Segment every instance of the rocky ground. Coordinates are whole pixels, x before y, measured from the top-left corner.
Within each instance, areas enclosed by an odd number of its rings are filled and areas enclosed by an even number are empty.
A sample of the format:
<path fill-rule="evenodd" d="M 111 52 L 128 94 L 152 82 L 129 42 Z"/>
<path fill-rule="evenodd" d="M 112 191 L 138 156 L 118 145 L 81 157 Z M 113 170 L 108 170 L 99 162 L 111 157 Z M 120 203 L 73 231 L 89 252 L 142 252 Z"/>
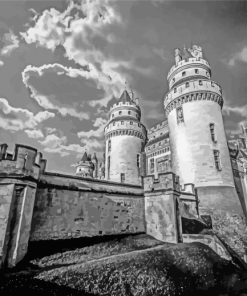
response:
<path fill-rule="evenodd" d="M 40 258 L 33 259 L 20 269 L 16 269 L 5 273 L 0 276 L 0 295 L 56 295 L 113 295 L 124 296 L 187 295 L 191 296 L 218 295 L 242 296 L 247 295 L 247 272 L 234 264 L 221 258 L 208 247 L 199 243 L 173 245 L 169 244 L 164 244 L 146 235 L 131 236 L 70 251 L 63 252 Z"/>

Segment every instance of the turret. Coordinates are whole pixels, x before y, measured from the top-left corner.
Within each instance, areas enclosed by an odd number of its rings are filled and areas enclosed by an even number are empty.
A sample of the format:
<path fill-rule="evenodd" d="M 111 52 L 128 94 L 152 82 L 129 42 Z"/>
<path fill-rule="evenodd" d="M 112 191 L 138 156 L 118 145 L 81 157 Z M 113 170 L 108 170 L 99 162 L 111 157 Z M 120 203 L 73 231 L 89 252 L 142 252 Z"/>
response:
<path fill-rule="evenodd" d="M 76 166 L 76 175 L 83 177 L 91 178 L 93 177 L 94 165 L 92 161 L 91 160 L 91 155 L 87 155 L 87 154 L 85 151 L 80 161 L 73 166 Z"/>
<path fill-rule="evenodd" d="M 140 154 L 144 151 L 144 147 L 146 140 L 146 128 L 141 122 L 141 111 L 138 100 L 131 99 L 128 92 L 125 90 L 119 99 L 119 102 L 112 106 L 109 113 L 109 119 L 106 125 L 105 130 L 106 151 L 105 160 L 106 179 L 111 181 L 134 184 L 141 184 L 140 166 Z"/>
<path fill-rule="evenodd" d="M 93 178 L 98 178 L 98 160 L 95 152 L 92 158 L 92 162 L 94 165 Z"/>
<path fill-rule="evenodd" d="M 169 72 L 167 77 L 169 86 L 169 90 L 164 99 L 164 106 L 168 122 L 173 172 L 180 177 L 181 184 L 192 183 L 199 189 L 198 193 L 201 206 L 209 205 L 215 208 L 221 208 L 236 209 L 239 205 L 236 199 L 236 193 L 227 143 L 222 115 L 223 98 L 221 86 L 211 79 L 211 68 L 209 64 L 203 57 L 201 47 L 195 45 L 190 49 L 184 48 L 181 61 L 175 58 L 175 64 Z"/>

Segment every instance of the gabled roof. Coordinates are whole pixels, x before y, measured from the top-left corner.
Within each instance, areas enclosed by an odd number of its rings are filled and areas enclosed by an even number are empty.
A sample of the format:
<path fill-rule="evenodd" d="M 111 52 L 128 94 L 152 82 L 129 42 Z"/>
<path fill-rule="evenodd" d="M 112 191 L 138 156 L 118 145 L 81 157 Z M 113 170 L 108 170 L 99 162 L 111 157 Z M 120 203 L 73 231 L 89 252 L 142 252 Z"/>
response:
<path fill-rule="evenodd" d="M 124 91 L 120 97 L 119 101 L 124 102 L 131 102 L 132 101 L 127 91 L 128 90 L 124 90 Z"/>

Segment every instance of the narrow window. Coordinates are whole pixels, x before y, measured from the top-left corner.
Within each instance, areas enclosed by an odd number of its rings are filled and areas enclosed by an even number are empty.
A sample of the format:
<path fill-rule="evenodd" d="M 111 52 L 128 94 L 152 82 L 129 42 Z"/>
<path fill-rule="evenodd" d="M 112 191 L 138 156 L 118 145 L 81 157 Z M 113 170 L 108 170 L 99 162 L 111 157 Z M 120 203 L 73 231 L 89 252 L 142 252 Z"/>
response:
<path fill-rule="evenodd" d="M 134 122 L 130 121 L 130 125 L 133 125 L 133 123 Z"/>
<path fill-rule="evenodd" d="M 182 76 L 185 76 L 186 75 L 186 71 L 183 71 L 182 74 Z"/>
<path fill-rule="evenodd" d="M 114 114 L 112 114 L 112 119 L 114 116 Z"/>
<path fill-rule="evenodd" d="M 199 85 L 202 85 L 202 80 L 199 80 Z"/>
<path fill-rule="evenodd" d="M 190 87 L 189 86 L 189 82 L 186 82 L 186 88 Z"/>
<path fill-rule="evenodd" d="M 121 125 L 125 124 L 124 123 L 124 121 L 121 121 Z"/>
<path fill-rule="evenodd" d="M 123 114 L 122 113 L 122 111 L 119 111 L 119 115 Z"/>
<path fill-rule="evenodd" d="M 174 93 L 178 92 L 177 91 L 177 88 L 174 88 Z"/>
<path fill-rule="evenodd" d="M 151 158 L 150 161 L 150 173 L 154 173 L 154 158 Z"/>
<path fill-rule="evenodd" d="M 131 113 L 131 111 L 128 111 L 128 115 L 132 114 Z"/>
<path fill-rule="evenodd" d="M 174 77 L 172 81 L 175 82 L 175 78 Z"/>
<path fill-rule="evenodd" d="M 210 123 L 209 125 L 210 129 L 211 138 L 214 143 L 216 143 L 217 142 L 215 132 L 215 124 L 214 123 Z"/>
<path fill-rule="evenodd" d="M 180 107 L 178 107 L 176 108 L 177 114 L 177 122 L 178 124 L 184 122 L 183 109 L 181 105 Z"/>
<path fill-rule="evenodd" d="M 214 87 L 215 85 L 213 81 L 211 81 L 211 86 Z"/>
<path fill-rule="evenodd" d="M 108 142 L 108 152 L 111 152 L 111 139 L 109 139 Z"/>
<path fill-rule="evenodd" d="M 140 154 L 137 154 L 137 167 L 140 168 Z"/>
<path fill-rule="evenodd" d="M 108 168 L 107 166 L 108 172 L 108 180 L 110 177 L 110 156 L 108 156 Z"/>
<path fill-rule="evenodd" d="M 120 177 L 121 175 L 120 179 L 121 177 L 121 183 L 124 183 L 125 181 L 125 174 L 123 173 L 121 173 Z"/>
<path fill-rule="evenodd" d="M 113 126 L 115 126 L 115 122 L 113 122 Z"/>
<path fill-rule="evenodd" d="M 222 169 L 220 161 L 220 154 L 219 150 L 213 150 L 215 165 L 216 169 L 219 171 L 223 170 Z"/>
<path fill-rule="evenodd" d="M 195 74 L 198 74 L 199 73 L 198 69 L 195 69 Z"/>

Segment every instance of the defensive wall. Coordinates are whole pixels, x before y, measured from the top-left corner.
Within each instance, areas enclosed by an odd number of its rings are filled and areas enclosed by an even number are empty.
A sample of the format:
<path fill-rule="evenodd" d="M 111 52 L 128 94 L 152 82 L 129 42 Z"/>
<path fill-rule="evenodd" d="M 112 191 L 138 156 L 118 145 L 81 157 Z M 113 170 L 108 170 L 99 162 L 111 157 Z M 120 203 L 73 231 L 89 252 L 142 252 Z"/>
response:
<path fill-rule="evenodd" d="M 45 172 L 46 161 L 42 158 L 42 154 L 37 152 L 34 148 L 17 144 L 13 155 L 7 152 L 7 145 L 1 145 L 0 172 L 0 260 L 1 266 L 12 267 L 22 260 L 27 251 L 29 241 L 34 241 L 64 239 L 128 233 L 140 233 L 145 232 L 144 205 L 143 188 L 138 186 L 77 177 L 49 172 Z"/>
<path fill-rule="evenodd" d="M 162 241 L 174 243 L 200 240 L 213 245 L 212 239 L 198 237 L 194 231 L 184 231 L 183 219 L 199 223 L 201 227 L 205 226 L 199 215 L 197 194 L 193 184 L 186 184 L 181 188 L 178 177 L 170 172 L 159 174 L 156 179 L 153 175 L 144 177 L 144 187 L 140 186 L 79 177 L 45 171 L 46 161 L 36 149 L 22 145 L 16 145 L 13 155 L 7 152 L 7 145 L 0 145 L 0 267 L 13 267 L 24 258 L 27 252 L 29 241 L 37 242 L 55 240 L 122 234 L 146 233 Z"/>

